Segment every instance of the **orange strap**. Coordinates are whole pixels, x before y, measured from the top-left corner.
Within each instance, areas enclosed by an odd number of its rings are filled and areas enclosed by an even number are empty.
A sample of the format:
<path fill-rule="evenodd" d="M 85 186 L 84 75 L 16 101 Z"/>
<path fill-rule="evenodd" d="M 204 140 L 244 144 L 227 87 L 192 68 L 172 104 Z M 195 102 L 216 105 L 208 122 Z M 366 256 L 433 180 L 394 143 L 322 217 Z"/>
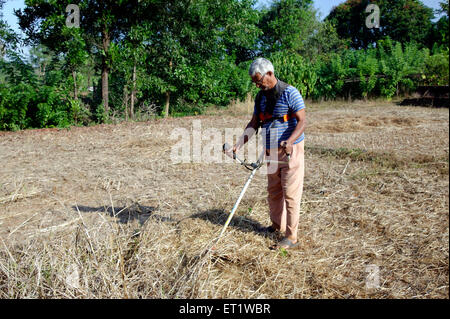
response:
<path fill-rule="evenodd" d="M 294 118 L 294 114 L 293 113 L 289 114 L 286 114 L 280 117 L 274 117 L 270 114 L 267 114 L 259 113 L 259 118 L 261 122 L 264 122 L 270 120 L 276 119 L 283 120 L 283 122 L 286 122 L 291 119 Z"/>

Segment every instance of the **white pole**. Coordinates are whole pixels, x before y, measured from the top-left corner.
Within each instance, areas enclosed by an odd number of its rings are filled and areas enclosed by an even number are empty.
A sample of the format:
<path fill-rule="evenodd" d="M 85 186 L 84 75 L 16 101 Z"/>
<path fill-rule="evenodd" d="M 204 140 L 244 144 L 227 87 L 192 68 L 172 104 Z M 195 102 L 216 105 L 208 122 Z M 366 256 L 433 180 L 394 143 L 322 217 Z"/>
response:
<path fill-rule="evenodd" d="M 239 204 L 243 197 L 243 196 L 247 189 L 249 185 L 257 170 L 258 169 L 253 169 L 244 187 L 241 192 L 239 197 L 234 206 L 228 217 L 227 221 L 226 221 L 222 230 L 216 242 L 217 243 L 222 236 L 229 224 L 234 214 L 237 209 Z"/>
<path fill-rule="evenodd" d="M 259 168 L 259 166 L 255 168 L 254 168 L 251 173 L 244 186 L 238 198 L 223 227 L 221 232 L 216 241 L 216 245 L 224 233 L 230 222 L 233 216 L 239 205 L 239 204 L 243 197 L 251 181 Z M 265 154 L 265 151 L 263 151 L 260 156 L 257 163 L 261 163 Z"/>

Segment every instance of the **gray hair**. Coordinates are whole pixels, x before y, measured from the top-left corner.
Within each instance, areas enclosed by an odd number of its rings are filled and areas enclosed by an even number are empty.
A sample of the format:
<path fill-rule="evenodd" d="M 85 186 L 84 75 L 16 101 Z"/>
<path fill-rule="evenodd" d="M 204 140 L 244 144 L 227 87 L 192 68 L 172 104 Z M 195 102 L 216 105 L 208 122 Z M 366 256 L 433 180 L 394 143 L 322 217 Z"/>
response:
<path fill-rule="evenodd" d="M 271 71 L 273 74 L 274 72 L 274 68 L 272 63 L 268 60 L 264 58 L 256 58 L 252 63 L 249 69 L 249 74 L 252 78 L 256 73 L 260 73 L 263 77 L 267 72 Z"/>

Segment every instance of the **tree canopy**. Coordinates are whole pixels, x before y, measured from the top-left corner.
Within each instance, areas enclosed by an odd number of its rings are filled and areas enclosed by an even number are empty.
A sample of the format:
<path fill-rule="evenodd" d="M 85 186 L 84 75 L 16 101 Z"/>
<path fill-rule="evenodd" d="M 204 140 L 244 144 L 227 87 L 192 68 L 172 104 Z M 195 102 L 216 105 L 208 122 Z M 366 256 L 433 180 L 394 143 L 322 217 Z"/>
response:
<path fill-rule="evenodd" d="M 379 0 L 375 2 L 380 9 L 380 28 L 367 28 L 365 21 L 368 15 L 365 10 L 371 2 L 370 0 L 348 0 L 343 3 L 335 7 L 325 19 L 332 21 L 336 28 L 338 35 L 342 38 L 346 38 L 351 40 L 351 46 L 356 49 L 363 48 L 367 48 L 374 45 L 377 41 L 389 36 L 392 40 L 404 43 L 412 41 L 416 42 L 424 46 L 430 46 L 429 40 L 432 30 L 432 26 L 433 10 L 423 5 L 421 1 L 417 0 Z"/>
<path fill-rule="evenodd" d="M 261 8 L 256 6 L 256 0 L 78 0 L 79 25 L 73 26 L 66 23 L 70 15 L 66 10 L 71 0 L 25 0 L 26 7 L 15 12 L 25 36 L 21 39 L 3 20 L 1 14 L 5 0 L 0 1 L 0 129 L 12 130 L 33 127 L 67 126 L 109 121 L 113 119 L 136 120 L 157 116 L 174 116 L 202 113 L 209 104 L 224 108 L 233 100 L 246 98 L 257 93 L 248 75 L 248 66 L 255 57 L 264 56 L 274 63 L 276 75 L 299 89 L 304 98 L 313 99 L 392 97 L 406 93 L 421 84 L 448 84 L 448 3 L 441 2 L 440 9 L 435 12 L 417 0 L 380 0 L 376 2 L 380 9 L 380 28 L 368 28 L 365 24 L 368 0 L 348 0 L 333 9 L 322 22 L 311 0 L 274 0 Z M 19 52 L 20 43 L 32 46 L 28 58 Z M 434 22 L 434 14 L 443 15 Z"/>

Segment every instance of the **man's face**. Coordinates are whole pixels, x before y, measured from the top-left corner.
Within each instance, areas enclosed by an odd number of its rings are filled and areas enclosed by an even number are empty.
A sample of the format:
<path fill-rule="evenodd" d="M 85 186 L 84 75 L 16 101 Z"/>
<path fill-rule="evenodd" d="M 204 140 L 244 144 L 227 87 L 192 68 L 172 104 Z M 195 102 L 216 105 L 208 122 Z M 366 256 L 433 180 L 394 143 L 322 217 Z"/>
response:
<path fill-rule="evenodd" d="M 259 88 L 263 90 L 268 90 L 268 85 L 271 72 L 268 72 L 263 75 L 259 74 L 261 73 L 256 73 L 255 75 L 250 78 L 252 78 L 252 82 Z"/>

